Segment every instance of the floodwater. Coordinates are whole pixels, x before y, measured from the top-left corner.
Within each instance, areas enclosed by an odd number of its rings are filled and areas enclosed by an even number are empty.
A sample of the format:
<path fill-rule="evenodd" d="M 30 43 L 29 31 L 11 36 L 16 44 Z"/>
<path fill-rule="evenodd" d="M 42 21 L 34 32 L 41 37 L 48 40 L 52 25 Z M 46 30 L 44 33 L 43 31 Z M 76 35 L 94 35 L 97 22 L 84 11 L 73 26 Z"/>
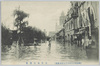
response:
<path fill-rule="evenodd" d="M 29 51 L 23 54 L 23 56 L 22 60 L 27 60 L 25 59 L 30 60 L 42 60 L 43 62 L 43 60 L 47 61 L 45 60 L 49 61 L 47 60 L 52 61 L 52 60 L 55 61 L 61 61 L 76 60 L 83 60 L 87 59 L 86 54 L 84 50 L 76 49 L 75 47 L 68 45 L 61 44 L 56 42 L 52 42 L 50 47 L 49 43 L 44 43 L 40 45 L 42 46 L 30 46 L 28 50 L 29 50 Z"/>
<path fill-rule="evenodd" d="M 82 47 L 79 47 L 74 44 L 75 45 L 67 44 L 69 43 L 64 44 L 58 43 L 60 42 L 52 41 L 50 46 L 48 42 L 44 43 L 43 44 L 42 42 L 40 46 L 24 46 L 25 50 L 24 48 L 19 54 L 20 56 L 19 57 L 20 61 L 31 61 L 29 60 L 38 61 L 84 61 L 89 60 L 88 55 L 87 57 L 87 53 L 85 49 L 82 49 Z M 2 61 L 12 60 L 16 60 L 16 54 L 17 56 L 16 51 L 16 49 L 13 48 L 12 52 L 10 49 L 10 51 L 6 53 L 2 53 L 1 57 Z"/>

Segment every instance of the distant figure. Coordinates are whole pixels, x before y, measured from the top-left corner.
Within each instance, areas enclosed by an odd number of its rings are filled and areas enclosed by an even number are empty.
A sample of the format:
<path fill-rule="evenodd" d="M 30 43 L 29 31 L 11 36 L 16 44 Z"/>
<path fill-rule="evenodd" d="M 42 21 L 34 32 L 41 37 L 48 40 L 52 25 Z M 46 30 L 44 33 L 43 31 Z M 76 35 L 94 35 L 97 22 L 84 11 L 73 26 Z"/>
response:
<path fill-rule="evenodd" d="M 38 45 L 37 39 L 35 37 L 34 42 L 34 46 Z"/>
<path fill-rule="evenodd" d="M 89 44 L 89 40 L 90 39 L 86 38 L 85 43 L 85 48 L 87 48 Z"/>
<path fill-rule="evenodd" d="M 84 49 L 84 39 L 82 37 L 82 45 Z"/>
<path fill-rule="evenodd" d="M 91 45 L 92 41 L 93 41 L 91 37 L 90 36 L 88 44 Z"/>
<path fill-rule="evenodd" d="M 37 43 L 36 42 L 35 40 L 34 43 L 35 47 Z"/>
<path fill-rule="evenodd" d="M 51 37 L 49 40 L 49 46 L 51 46 Z"/>

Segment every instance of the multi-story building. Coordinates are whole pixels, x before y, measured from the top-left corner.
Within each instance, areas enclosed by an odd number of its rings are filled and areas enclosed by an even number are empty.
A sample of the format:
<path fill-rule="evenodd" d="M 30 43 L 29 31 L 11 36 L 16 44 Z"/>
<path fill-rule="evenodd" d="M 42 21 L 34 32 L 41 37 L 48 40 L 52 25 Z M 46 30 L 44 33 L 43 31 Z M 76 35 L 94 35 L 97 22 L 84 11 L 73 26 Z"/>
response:
<path fill-rule="evenodd" d="M 61 16 L 59 18 L 59 24 L 56 23 L 56 34 L 58 35 L 55 35 L 57 39 L 57 40 L 62 41 L 63 41 L 63 32 L 64 34 L 63 29 L 63 25 L 65 21 L 66 16 L 65 15 L 63 11 L 62 10 Z"/>
<path fill-rule="evenodd" d="M 87 48 L 86 51 L 88 57 L 90 57 L 91 54 L 92 58 L 95 56 L 95 59 L 98 59 L 99 57 L 99 53 L 98 55 L 99 51 L 99 2 L 97 1 L 71 1 L 71 4 L 72 6 L 68 12 L 66 16 L 65 21 L 63 24 L 63 28 L 57 33 L 57 38 L 60 42 L 63 41 L 64 43 L 68 42 L 70 44 L 77 44 L 79 46 L 83 46 L 81 47 Z"/>
<path fill-rule="evenodd" d="M 95 1 L 71 1 L 71 4 L 72 6 L 68 12 L 66 16 L 65 20 L 63 18 L 63 21 L 65 21 L 64 24 L 62 21 L 63 25 L 63 27 L 57 34 L 59 38 L 60 36 L 61 41 L 62 39 L 65 40 L 65 42 L 72 42 L 72 44 L 78 44 L 78 45 L 82 44 L 82 39 L 84 39 L 84 46 L 87 46 L 88 45 L 88 41 L 91 40 L 96 44 L 94 46 L 95 48 L 98 47 L 99 43 L 99 8 L 98 10 L 99 6 L 99 2 Z M 63 38 L 61 39 L 61 35 Z"/>
<path fill-rule="evenodd" d="M 73 31 L 74 27 L 74 23 L 72 18 L 71 15 L 73 11 L 72 7 L 68 12 L 67 16 L 66 14 L 66 18 L 65 22 L 63 26 L 64 26 L 65 34 L 65 41 L 70 42 L 72 41 L 70 40 L 73 34 L 74 34 L 74 29 Z"/>
<path fill-rule="evenodd" d="M 65 21 L 65 16 L 64 12 L 62 12 L 60 17 L 59 20 L 59 24 L 62 28 Z"/>
<path fill-rule="evenodd" d="M 63 27 L 63 25 L 65 21 L 65 17 L 66 17 L 63 11 L 62 10 L 61 16 L 59 18 L 59 24 L 56 23 L 56 32 L 59 32 Z"/>
<path fill-rule="evenodd" d="M 85 41 L 85 44 L 88 44 L 86 43 L 88 39 L 92 39 L 95 43 L 96 44 L 98 45 L 98 37 L 99 39 L 98 35 L 99 31 L 98 33 L 99 25 L 99 14 L 98 16 L 99 10 L 98 11 L 99 6 L 99 2 L 93 1 L 89 2 L 91 1 L 71 1 L 72 6 L 68 12 L 64 25 L 65 35 L 65 40 L 71 42 L 73 41 L 77 43 L 75 44 L 81 44 L 82 39 L 86 40 Z M 98 7 L 95 7 L 96 6 Z"/>

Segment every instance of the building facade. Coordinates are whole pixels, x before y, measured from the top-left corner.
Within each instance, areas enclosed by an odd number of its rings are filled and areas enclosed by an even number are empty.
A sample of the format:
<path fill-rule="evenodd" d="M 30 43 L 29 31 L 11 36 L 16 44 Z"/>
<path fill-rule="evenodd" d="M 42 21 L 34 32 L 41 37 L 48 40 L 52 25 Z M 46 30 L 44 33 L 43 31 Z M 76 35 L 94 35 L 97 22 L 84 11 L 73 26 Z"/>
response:
<path fill-rule="evenodd" d="M 59 18 L 59 24 L 56 23 L 56 32 L 60 32 L 58 31 L 62 30 L 64 22 L 65 22 L 65 19 L 66 17 L 63 11 L 62 12 Z"/>
<path fill-rule="evenodd" d="M 91 39 L 96 43 L 94 44 L 98 44 L 98 42 L 99 38 L 98 40 L 99 36 L 98 38 L 99 34 L 98 36 L 99 32 L 99 17 L 98 13 L 99 15 L 99 9 L 98 11 L 99 6 L 99 2 L 93 1 L 94 2 L 90 1 L 92 2 L 88 1 L 75 1 L 75 2 L 73 1 L 71 2 L 72 6 L 69 11 L 67 15 L 67 17 L 64 24 L 65 34 L 65 40 L 70 42 L 74 42 L 79 45 L 80 44 L 82 43 L 82 39 L 84 39 L 85 43 L 83 44 L 86 44 L 85 46 L 87 46 L 87 42 L 87 40 Z M 98 7 L 95 7 L 96 6 Z"/>
<path fill-rule="evenodd" d="M 88 44 L 89 46 L 88 41 L 91 40 L 96 44 L 94 45 L 96 49 L 97 46 L 98 48 L 99 42 L 99 8 L 98 10 L 99 6 L 99 2 L 97 1 L 71 1 L 70 4 L 71 2 L 71 7 L 66 16 L 65 20 L 62 20 L 66 22 L 63 23 L 63 27 L 57 34 L 59 33 L 58 38 L 60 35 L 60 33 L 65 37 L 61 39 L 65 40 L 65 42 L 71 42 L 69 43 L 74 44 L 81 45 L 82 44 L 82 40 L 84 40 L 84 46 L 88 46 Z M 62 33 L 63 32 L 65 33 Z"/>

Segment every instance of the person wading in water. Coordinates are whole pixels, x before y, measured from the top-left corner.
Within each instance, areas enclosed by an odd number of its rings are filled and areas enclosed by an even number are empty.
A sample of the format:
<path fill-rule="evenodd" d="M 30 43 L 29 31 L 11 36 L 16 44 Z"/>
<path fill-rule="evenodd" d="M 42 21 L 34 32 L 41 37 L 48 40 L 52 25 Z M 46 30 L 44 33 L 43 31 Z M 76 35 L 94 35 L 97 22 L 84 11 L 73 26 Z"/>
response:
<path fill-rule="evenodd" d="M 47 46 L 51 46 L 51 38 L 49 38 L 49 45 Z"/>

